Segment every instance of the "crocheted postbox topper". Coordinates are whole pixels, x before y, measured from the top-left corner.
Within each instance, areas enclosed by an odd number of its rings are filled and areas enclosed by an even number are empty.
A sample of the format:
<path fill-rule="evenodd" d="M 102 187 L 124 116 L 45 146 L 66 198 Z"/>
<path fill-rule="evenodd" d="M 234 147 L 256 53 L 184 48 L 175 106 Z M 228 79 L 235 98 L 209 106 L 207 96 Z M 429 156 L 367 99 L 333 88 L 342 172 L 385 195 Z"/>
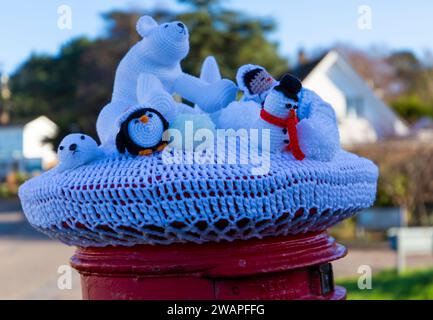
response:
<path fill-rule="evenodd" d="M 323 163 L 311 160 L 294 161 L 290 153 L 273 154 L 269 174 L 258 176 L 251 176 L 251 165 L 222 165 L 207 163 L 198 165 L 178 164 L 166 164 L 160 152 L 149 157 L 132 158 L 125 156 L 103 158 L 74 170 L 66 170 L 61 175 L 50 171 L 28 181 L 20 188 L 19 195 L 27 218 L 34 227 L 67 244 L 81 246 L 103 246 L 114 245 L 129 246 L 137 244 L 166 244 L 188 242 L 202 243 L 212 241 L 225 241 L 287 235 L 324 230 L 372 205 L 375 197 L 378 172 L 376 166 L 370 161 L 341 150 L 332 161 Z"/>
<path fill-rule="evenodd" d="M 372 162 L 344 151 L 340 148 L 337 122 L 333 108 L 313 92 L 304 88 L 298 79 L 286 74 L 278 83 L 263 67 L 255 65 L 241 66 L 237 79 L 244 96 L 239 102 L 235 100 L 237 88 L 231 80 L 222 79 L 215 58 L 206 58 L 199 78 L 181 72 L 180 62 L 189 51 L 189 35 L 187 27 L 181 21 L 159 24 L 147 15 L 138 21 L 137 30 L 143 39 L 128 52 L 117 69 L 112 101 L 102 109 L 98 119 L 98 133 L 102 143 L 99 147 L 94 139 L 84 134 L 73 134 L 65 137 L 58 148 L 59 166 L 28 181 L 19 188 L 19 195 L 25 215 L 34 227 L 67 244 L 79 246 L 130 246 L 138 244 L 167 244 L 188 242 L 203 243 L 296 234 L 324 230 L 372 205 L 375 198 L 378 170 Z M 218 152 L 204 152 L 203 161 L 189 162 L 184 159 L 195 159 L 196 150 L 166 147 L 166 132 L 178 132 L 180 136 L 201 131 L 211 136 L 220 129 L 253 129 L 260 133 L 268 131 L 270 140 L 267 147 L 259 140 L 263 152 L 248 155 L 246 163 L 238 156 L 235 162 L 220 162 L 219 150 L 227 151 L 229 146 L 212 141 L 206 143 Z M 173 91 L 196 104 L 194 109 L 174 100 Z M 193 130 L 177 130 L 190 120 L 198 126 Z M 257 159 L 263 161 L 267 170 L 256 173 Z M 235 145 L 236 151 L 253 149 L 248 145 Z M 194 147 L 195 138 L 187 137 L 189 145 Z"/>

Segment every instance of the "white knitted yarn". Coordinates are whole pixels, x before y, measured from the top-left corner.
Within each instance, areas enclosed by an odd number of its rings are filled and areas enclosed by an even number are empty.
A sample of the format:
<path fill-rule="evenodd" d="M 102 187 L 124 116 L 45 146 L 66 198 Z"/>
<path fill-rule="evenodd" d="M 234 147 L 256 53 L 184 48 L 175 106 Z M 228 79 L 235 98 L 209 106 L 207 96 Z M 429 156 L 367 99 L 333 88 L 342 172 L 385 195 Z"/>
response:
<path fill-rule="evenodd" d="M 143 39 L 133 46 L 123 58 L 117 68 L 113 91 L 112 101 L 101 110 L 97 122 L 97 132 L 103 146 L 112 143 L 111 138 L 116 132 L 115 121 L 127 108 L 138 104 L 136 91 L 139 74 L 150 74 L 158 78 L 162 83 L 165 90 L 170 94 L 177 93 L 183 97 L 197 104 L 206 112 L 213 113 L 226 106 L 236 98 L 237 88 L 233 82 L 226 79 L 223 79 L 212 85 L 196 77 L 183 73 L 180 64 L 181 60 L 185 58 L 189 51 L 189 35 L 186 26 L 178 21 L 158 25 L 150 16 L 144 16 L 137 22 L 137 30 Z"/>
<path fill-rule="evenodd" d="M 91 137 L 87 135 L 80 133 L 76 133 L 68 135 L 61 141 L 57 150 L 58 160 L 59 158 L 59 164 L 56 168 L 59 172 L 64 170 L 73 169 L 81 166 L 84 164 L 92 162 L 96 159 L 104 156 L 104 152 L 99 148 L 95 140 Z"/>
<path fill-rule="evenodd" d="M 272 154 L 269 174 L 254 176 L 250 174 L 252 165 L 192 164 L 165 164 L 161 154 L 150 157 L 139 157 L 115 156 L 99 160 L 79 168 L 58 173 L 50 171 L 28 181 L 18 190 L 26 217 L 34 227 L 67 244 L 81 246 L 93 246 L 149 244 L 167 244 L 179 242 L 203 243 L 209 241 L 244 239 L 293 234 L 322 230 L 327 228 L 363 209 L 371 206 L 375 198 L 378 170 L 372 162 L 341 150 L 331 162 L 320 162 L 311 160 L 295 161 L 290 153 Z"/>

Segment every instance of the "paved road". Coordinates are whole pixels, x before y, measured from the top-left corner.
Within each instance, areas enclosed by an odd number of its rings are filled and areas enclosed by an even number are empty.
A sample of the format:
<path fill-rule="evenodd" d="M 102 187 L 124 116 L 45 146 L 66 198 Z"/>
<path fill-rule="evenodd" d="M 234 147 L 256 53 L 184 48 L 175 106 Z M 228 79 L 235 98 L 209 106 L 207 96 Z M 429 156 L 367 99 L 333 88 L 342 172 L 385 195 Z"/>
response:
<path fill-rule="evenodd" d="M 0 201 L 0 299 L 80 299 L 81 297 L 79 278 L 78 274 L 72 269 L 72 290 L 60 290 L 57 285 L 58 278 L 62 274 L 57 273 L 59 265 L 68 265 L 69 258 L 73 254 L 74 249 L 51 240 L 34 230 L 26 221 L 17 202 L 8 202 Z"/>
<path fill-rule="evenodd" d="M 5 202 L 0 200 L 0 299 L 81 299 L 81 294 L 78 274 L 72 269 L 72 290 L 60 290 L 56 284 L 60 275 L 57 272 L 60 265 L 68 265 L 69 260 L 75 249 L 51 240 L 32 229 L 26 221 L 17 202 Z M 373 273 L 385 268 L 395 268 L 396 255 L 385 245 L 368 249 L 358 248 L 350 248 L 348 256 L 334 263 L 335 277 L 339 278 L 356 277 L 359 266 L 364 265 L 371 266 Z M 411 257 L 408 262 L 410 267 L 433 266 L 433 257 Z"/>
<path fill-rule="evenodd" d="M 336 278 L 350 278 L 359 276 L 358 268 L 363 265 L 370 266 L 373 273 L 379 272 L 384 269 L 389 269 L 396 268 L 397 259 L 396 252 L 389 249 L 387 245 L 382 245 L 372 248 L 349 248 L 349 252 L 347 256 L 333 263 L 334 272 Z M 424 255 L 422 256 L 411 256 L 407 258 L 407 268 L 424 268 L 433 267 L 433 255 L 428 256 Z"/>

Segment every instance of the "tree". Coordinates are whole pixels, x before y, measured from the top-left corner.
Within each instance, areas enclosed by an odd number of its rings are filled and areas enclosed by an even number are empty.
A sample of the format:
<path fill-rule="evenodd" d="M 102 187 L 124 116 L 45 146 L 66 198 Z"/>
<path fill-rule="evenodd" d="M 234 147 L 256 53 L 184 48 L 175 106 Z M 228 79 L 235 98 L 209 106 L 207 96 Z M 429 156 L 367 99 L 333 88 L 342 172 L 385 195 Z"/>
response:
<path fill-rule="evenodd" d="M 402 90 L 403 84 L 395 69 L 387 60 L 387 56 L 379 55 L 373 55 L 363 50 L 349 46 L 340 44 L 336 48 L 344 57 L 364 80 L 371 86 L 371 88 L 377 92 L 381 92 L 382 94 L 381 98 L 387 101 L 391 101 L 402 94 Z"/>
<path fill-rule="evenodd" d="M 412 123 L 417 121 L 419 119 L 426 116 L 433 117 L 433 105 L 423 102 L 418 95 L 406 95 L 401 97 L 400 97 L 391 102 L 391 105 L 397 113 L 399 113 L 403 118 Z"/>
<path fill-rule="evenodd" d="M 370 85 L 375 91 L 381 93 L 381 97 L 387 102 L 405 119 L 410 122 L 414 122 L 421 118 L 426 116 L 433 117 L 433 70 L 432 66 L 427 65 L 420 61 L 414 53 L 409 51 L 400 51 L 389 53 L 384 53 L 373 55 L 363 50 L 357 49 L 349 46 L 339 45 L 337 48 L 350 63 L 354 68 Z"/>
<path fill-rule="evenodd" d="M 408 221 L 410 225 L 430 225 L 433 221 L 433 211 L 427 209 L 433 204 L 433 167 L 431 164 L 433 160 L 433 148 L 430 143 L 422 143 L 410 140 L 404 141 L 387 141 L 373 145 L 359 146 L 351 150 L 374 161 L 379 167 L 380 171 L 378 185 L 378 192 L 376 205 L 383 206 L 398 206 L 403 208 L 406 212 Z"/>
<path fill-rule="evenodd" d="M 12 99 L 12 117 L 17 118 L 35 117 L 44 113 L 59 125 L 60 131 L 54 142 L 55 147 L 61 138 L 69 132 L 81 131 L 96 137 L 95 126 L 97 116 L 102 107 L 110 101 L 116 67 L 123 56 L 139 38 L 135 28 L 138 17 L 144 14 L 150 14 L 160 22 L 178 20 L 184 21 L 189 28 L 191 49 L 189 55 L 182 65 L 186 72 L 198 75 L 203 59 L 210 54 L 216 56 L 224 76 L 234 79 L 236 71 L 241 65 L 248 63 L 260 64 L 276 75 L 288 68 L 286 61 L 277 54 L 277 45 L 268 41 L 265 36 L 274 30 L 275 26 L 272 20 L 252 18 L 236 11 L 224 9 L 218 0 L 181 0 L 192 9 L 179 13 L 159 9 L 143 12 L 129 11 L 114 11 L 103 15 L 107 28 L 105 35 L 93 41 L 83 38 L 74 39 L 64 46 L 57 56 L 34 55 L 24 62 L 11 79 Z"/>
<path fill-rule="evenodd" d="M 412 52 L 404 51 L 394 53 L 388 58 L 388 62 L 392 65 L 395 70 L 397 75 L 403 84 L 404 94 L 392 101 L 391 104 L 397 112 L 409 121 L 413 122 L 424 116 L 433 116 L 433 69 L 424 65 Z"/>
<path fill-rule="evenodd" d="M 253 18 L 236 11 L 226 9 L 220 6 L 220 2 L 215 0 L 183 0 L 182 2 L 190 4 L 194 10 L 173 17 L 184 22 L 189 26 L 191 52 L 188 58 L 184 61 L 183 66 L 186 71 L 195 74 L 199 74 L 201 63 L 208 55 L 215 55 L 221 67 L 222 75 L 234 79 L 237 69 L 242 65 L 248 63 L 258 64 L 268 69 L 273 75 L 278 75 L 288 69 L 287 61 L 279 56 L 277 52 L 277 44 L 268 41 L 265 36 L 276 29 L 275 23 L 270 19 Z"/>

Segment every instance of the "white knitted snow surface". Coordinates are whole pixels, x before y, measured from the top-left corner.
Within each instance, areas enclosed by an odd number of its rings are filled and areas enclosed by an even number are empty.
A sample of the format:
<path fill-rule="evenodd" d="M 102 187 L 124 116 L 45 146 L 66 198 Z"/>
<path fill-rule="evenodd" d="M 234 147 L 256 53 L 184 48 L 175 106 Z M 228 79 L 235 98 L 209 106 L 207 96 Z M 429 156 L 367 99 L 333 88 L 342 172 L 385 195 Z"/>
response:
<path fill-rule="evenodd" d="M 188 242 L 202 243 L 210 241 L 217 241 L 255 238 L 302 233 L 326 229 L 372 205 L 375 198 L 378 173 L 377 167 L 369 160 L 342 151 L 329 163 L 308 160 L 295 161 L 290 153 L 272 154 L 271 167 L 268 174 L 255 176 L 251 174 L 251 165 L 189 164 L 165 164 L 160 155 L 132 158 L 125 156 L 116 156 L 100 160 L 73 170 L 68 170 L 61 173 L 52 170 L 28 181 L 20 189 L 19 194 L 26 217 L 35 228 L 69 245 L 100 247 L 110 245 L 131 246 L 137 244 L 164 244 Z"/>

